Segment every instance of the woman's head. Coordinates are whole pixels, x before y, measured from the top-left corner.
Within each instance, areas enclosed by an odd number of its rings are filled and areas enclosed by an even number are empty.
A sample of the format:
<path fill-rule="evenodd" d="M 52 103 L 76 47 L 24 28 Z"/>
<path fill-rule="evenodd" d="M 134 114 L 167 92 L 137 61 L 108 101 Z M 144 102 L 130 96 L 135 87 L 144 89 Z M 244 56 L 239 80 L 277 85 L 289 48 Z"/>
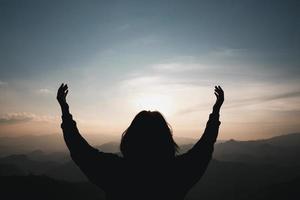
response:
<path fill-rule="evenodd" d="M 170 158 L 174 157 L 178 147 L 174 141 L 172 135 L 172 131 L 169 125 L 164 118 L 160 112 L 156 111 L 140 111 L 135 117 L 128 128 L 124 132 L 122 136 L 121 142 L 120 149 L 122 153 L 125 158 L 164 158 Z"/>

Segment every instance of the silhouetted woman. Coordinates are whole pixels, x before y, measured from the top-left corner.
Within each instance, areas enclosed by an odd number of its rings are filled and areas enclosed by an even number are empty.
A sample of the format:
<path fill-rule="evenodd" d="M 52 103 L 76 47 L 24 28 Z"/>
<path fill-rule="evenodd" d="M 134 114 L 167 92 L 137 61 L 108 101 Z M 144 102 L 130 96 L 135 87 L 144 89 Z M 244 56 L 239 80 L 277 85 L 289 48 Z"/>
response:
<path fill-rule="evenodd" d="M 58 90 L 57 99 L 60 104 L 62 111 L 62 122 L 61 126 L 66 144 L 70 151 L 71 157 L 90 181 L 105 191 L 107 200 L 118 200 L 123 199 L 127 200 L 146 199 L 182 200 L 188 192 L 204 173 L 212 156 L 213 147 L 217 137 L 220 123 L 219 118 L 219 112 L 224 99 L 224 93 L 220 86 L 215 87 L 216 102 L 213 107 L 213 111 L 210 115 L 204 132 L 200 140 L 186 153 L 176 156 L 176 152 L 178 147 L 173 139 L 171 130 L 168 124 L 164 118 L 159 112 L 143 111 L 137 114 L 130 125 L 125 131 L 122 136 L 120 148 L 123 157 L 110 153 L 105 153 L 98 150 L 89 145 L 85 139 L 81 136 L 73 119 L 69 111 L 69 107 L 66 101 L 66 97 L 68 92 L 68 85 L 62 84 Z"/>

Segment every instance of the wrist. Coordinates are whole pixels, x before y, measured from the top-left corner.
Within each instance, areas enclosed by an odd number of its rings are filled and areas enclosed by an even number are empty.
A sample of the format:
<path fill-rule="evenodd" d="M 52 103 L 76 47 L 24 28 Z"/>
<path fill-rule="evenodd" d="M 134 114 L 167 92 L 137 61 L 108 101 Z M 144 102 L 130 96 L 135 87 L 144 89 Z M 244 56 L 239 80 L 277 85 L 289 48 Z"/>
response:
<path fill-rule="evenodd" d="M 215 107 L 214 105 L 213 109 L 213 113 L 218 114 L 220 111 L 220 107 Z"/>
<path fill-rule="evenodd" d="M 68 106 L 67 102 L 59 102 L 60 106 L 63 107 L 68 107 Z"/>
<path fill-rule="evenodd" d="M 62 114 L 65 114 L 69 113 L 69 107 L 67 103 L 65 102 L 64 102 L 60 104 L 61 108 Z"/>

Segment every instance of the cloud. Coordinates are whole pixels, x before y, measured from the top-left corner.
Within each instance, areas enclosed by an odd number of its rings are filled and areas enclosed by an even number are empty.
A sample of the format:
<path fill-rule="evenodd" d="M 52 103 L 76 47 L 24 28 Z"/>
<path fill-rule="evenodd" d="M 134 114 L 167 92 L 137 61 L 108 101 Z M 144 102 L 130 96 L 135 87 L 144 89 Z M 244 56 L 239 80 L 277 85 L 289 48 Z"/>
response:
<path fill-rule="evenodd" d="M 238 108 L 239 107 L 253 105 L 276 100 L 285 99 L 291 98 L 300 97 L 300 91 L 294 91 L 292 92 L 283 93 L 279 94 L 275 94 L 266 96 L 262 96 L 245 99 L 236 100 L 225 105 L 224 104 L 224 109 Z M 181 114 L 185 114 L 198 111 L 204 109 L 210 105 L 206 105 L 200 104 L 202 105 L 196 105 L 186 109 L 182 110 L 177 113 Z"/>
<path fill-rule="evenodd" d="M 164 72 L 173 72 L 178 73 L 186 71 L 194 71 L 205 68 L 204 66 L 200 66 L 199 64 L 192 63 L 194 64 L 185 64 L 177 62 L 172 62 L 174 63 L 165 63 L 153 65 L 152 68 L 157 71 Z"/>
<path fill-rule="evenodd" d="M 133 77 L 129 79 L 122 81 L 122 86 L 125 87 L 134 87 L 139 86 L 150 85 L 157 84 L 163 81 L 162 77 L 158 76 L 136 76 L 138 77 Z"/>
<path fill-rule="evenodd" d="M 42 88 L 40 90 L 39 88 L 36 92 L 39 94 L 44 95 L 49 95 L 53 93 L 52 91 L 46 88 Z"/>
<path fill-rule="evenodd" d="M 41 116 L 31 113 L 24 112 L 20 112 L 18 113 L 7 113 L 0 115 L 0 124 L 14 124 L 25 123 L 30 121 L 41 122 L 53 122 L 58 120 L 60 118 L 57 116 L 49 116 L 45 115 Z"/>
<path fill-rule="evenodd" d="M 154 74 L 152 75 L 139 75 L 133 76 L 120 82 L 120 87 L 122 90 L 134 92 L 153 92 L 166 93 L 170 94 L 172 90 L 173 91 L 178 90 L 176 91 L 183 90 L 189 88 L 189 89 L 193 89 L 201 87 L 211 86 L 211 82 L 210 84 L 207 80 L 197 79 L 192 79 L 194 78 L 187 79 L 182 77 L 172 76 L 168 76 L 163 74 L 157 75 L 159 74 Z"/>
<path fill-rule="evenodd" d="M 232 103 L 225 107 L 227 108 L 231 108 L 245 106 L 250 105 L 267 102 L 270 101 L 284 99 L 298 97 L 300 97 L 300 91 L 294 91 L 292 92 L 283 93 L 279 94 L 275 94 L 266 96 L 262 96 L 251 98 L 238 100 Z"/>
<path fill-rule="evenodd" d="M 262 104 L 257 106 L 270 110 L 277 110 L 279 111 L 296 109 L 296 104 L 292 98 L 300 97 L 300 92 L 291 81 L 279 84 L 273 81 L 267 80 L 267 76 L 259 71 L 250 72 L 241 70 L 247 65 L 240 66 L 240 68 L 236 67 L 226 66 L 226 70 L 222 69 L 222 65 L 219 66 L 194 60 L 187 61 L 178 61 L 162 62 L 152 65 L 142 71 L 137 70 L 121 82 L 122 89 L 127 94 L 131 93 L 133 94 L 145 92 L 152 95 L 163 93 L 172 97 L 177 104 L 175 114 L 184 114 L 201 111 L 205 111 L 213 105 L 214 98 L 213 94 L 209 95 L 201 95 L 200 92 L 209 92 L 216 85 L 220 85 L 228 89 L 230 96 L 230 100 L 224 104 L 224 109 L 228 109 L 244 107 L 259 104 Z M 239 54 L 244 55 L 247 50 L 239 49 L 226 49 L 214 53 L 224 56 L 234 56 Z M 182 107 L 188 103 L 193 106 L 187 107 Z M 266 108 L 265 102 L 270 105 Z M 291 101 L 289 106 L 285 105 Z M 239 91 L 244 94 L 238 94 Z M 234 113 L 234 110 L 229 111 Z M 286 100 L 290 98 L 292 100 Z"/>
<path fill-rule="evenodd" d="M 8 114 L 4 114 L 0 116 L 0 124 L 13 124 L 22 123 L 30 121 L 32 121 L 34 117 L 32 114 L 26 113 L 6 113 Z"/>
<path fill-rule="evenodd" d="M 167 86 L 174 85 L 179 86 L 179 85 L 202 86 L 208 86 L 208 80 L 207 76 L 212 74 L 212 70 L 211 67 L 197 63 L 193 63 L 189 62 L 185 63 L 181 62 L 166 62 L 164 63 L 159 63 L 148 66 L 148 68 L 141 71 L 137 71 L 129 73 L 126 79 L 125 79 L 120 83 L 124 86 L 132 86 L 134 87 L 143 85 L 150 86 L 164 85 Z M 212 75 L 216 76 L 216 72 Z"/>
<path fill-rule="evenodd" d="M 241 84 L 247 84 L 251 81 L 261 82 L 265 82 L 266 78 L 265 74 L 257 72 L 249 72 L 250 68 L 247 68 L 245 64 L 241 66 L 221 64 L 211 63 L 207 63 L 203 60 L 194 61 L 179 62 L 181 61 L 174 62 L 158 63 L 150 66 L 148 70 L 150 74 L 158 75 L 162 77 L 166 77 L 169 82 L 176 83 L 176 85 L 181 83 L 185 85 L 190 84 L 188 85 L 204 86 L 217 84 L 226 82 L 235 84 L 237 81 Z M 226 68 L 226 70 L 223 69 Z"/>

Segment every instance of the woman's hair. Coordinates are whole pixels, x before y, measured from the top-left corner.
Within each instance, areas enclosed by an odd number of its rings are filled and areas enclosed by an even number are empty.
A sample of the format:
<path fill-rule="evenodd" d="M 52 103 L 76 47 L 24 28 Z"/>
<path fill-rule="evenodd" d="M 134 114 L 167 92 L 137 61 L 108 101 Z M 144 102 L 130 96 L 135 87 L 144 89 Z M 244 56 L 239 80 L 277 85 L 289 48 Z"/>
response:
<path fill-rule="evenodd" d="M 128 128 L 123 132 L 120 147 L 120 149 L 124 157 L 125 158 L 150 158 L 148 157 L 157 158 L 163 158 L 161 159 L 173 158 L 178 149 L 178 146 L 173 139 L 172 135 L 172 131 L 169 125 L 166 121 L 161 113 L 157 111 L 141 111 L 136 115 Z"/>

